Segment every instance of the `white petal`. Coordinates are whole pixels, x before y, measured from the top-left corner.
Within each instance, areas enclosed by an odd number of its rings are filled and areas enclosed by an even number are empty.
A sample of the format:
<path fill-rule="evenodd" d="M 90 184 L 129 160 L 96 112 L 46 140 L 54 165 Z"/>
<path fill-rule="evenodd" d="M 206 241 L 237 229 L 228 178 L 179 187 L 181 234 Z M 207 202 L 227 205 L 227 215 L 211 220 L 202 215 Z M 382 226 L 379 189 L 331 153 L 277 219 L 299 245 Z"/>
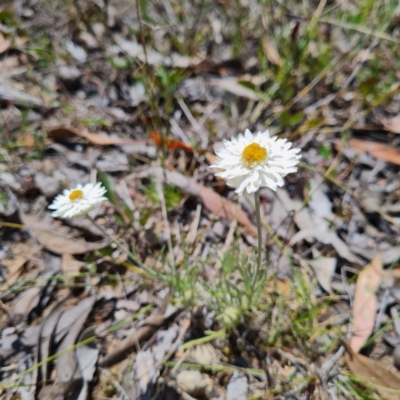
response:
<path fill-rule="evenodd" d="M 250 130 L 246 129 L 244 135 L 240 134 L 229 141 L 224 139 L 224 146 L 216 149 L 217 159 L 215 164 L 210 167 L 220 169 L 214 173 L 226 180 L 228 185 L 236 188 L 237 194 L 243 194 L 245 189 L 249 194 L 256 191 L 261 187 L 268 187 L 275 191 L 278 186 L 283 186 L 284 182 L 283 177 L 292 172 L 297 171 L 298 160 L 302 157 L 298 154 L 301 150 L 297 148 L 291 148 L 292 144 L 285 139 L 280 139 L 275 136 L 271 138 L 268 130 L 254 134 Z M 242 156 L 244 148 L 252 143 L 256 143 L 265 148 L 268 155 L 265 161 L 252 167 L 247 165 L 242 165 Z"/>
<path fill-rule="evenodd" d="M 54 210 L 51 215 L 55 217 L 66 218 L 77 217 L 86 214 L 93 209 L 95 205 L 107 199 L 104 195 L 106 193 L 106 189 L 99 182 L 95 185 L 88 183 L 83 186 L 80 183 L 75 189 L 67 189 L 63 191 L 63 194 L 56 196 L 52 204 L 47 207 L 52 210 Z M 83 193 L 83 197 L 72 201 L 69 196 L 75 190 L 81 190 Z"/>
<path fill-rule="evenodd" d="M 246 140 L 250 142 L 251 141 L 253 140 L 253 135 L 249 129 L 246 129 L 245 132 L 245 136 Z"/>

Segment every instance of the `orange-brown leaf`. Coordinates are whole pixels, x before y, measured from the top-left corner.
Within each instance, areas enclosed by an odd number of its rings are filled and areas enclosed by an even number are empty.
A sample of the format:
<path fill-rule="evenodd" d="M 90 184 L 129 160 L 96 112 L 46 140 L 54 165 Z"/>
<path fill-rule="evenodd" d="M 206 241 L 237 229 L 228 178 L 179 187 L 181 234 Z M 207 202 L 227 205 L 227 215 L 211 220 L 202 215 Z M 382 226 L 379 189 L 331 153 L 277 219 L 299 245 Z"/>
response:
<path fill-rule="evenodd" d="M 6 39 L 2 33 L 0 33 L 0 54 L 4 53 L 6 51 L 10 48 L 11 44 L 9 40 Z"/>
<path fill-rule="evenodd" d="M 192 147 L 188 145 L 181 141 L 169 138 L 164 138 L 168 150 L 175 150 L 179 149 L 184 150 L 190 153 L 194 153 Z M 163 142 L 163 138 L 157 133 L 153 132 L 150 135 L 152 140 L 159 146 L 162 146 Z"/>
<path fill-rule="evenodd" d="M 245 232 L 253 237 L 256 236 L 256 231 L 246 214 L 240 207 L 229 200 L 221 196 L 212 189 L 201 185 L 197 184 L 199 190 L 199 194 L 205 207 L 212 212 L 217 215 L 223 218 L 230 220 L 236 219 L 242 225 Z"/>
<path fill-rule="evenodd" d="M 379 159 L 383 161 L 392 163 L 400 165 L 400 152 L 397 150 L 388 146 L 376 142 L 370 141 L 366 141 L 359 139 L 353 139 L 349 141 L 349 145 L 354 149 L 359 152 L 368 153 L 375 158 Z"/>
<path fill-rule="evenodd" d="M 384 129 L 388 131 L 393 133 L 400 134 L 400 115 L 390 118 L 382 118 L 380 121 L 383 126 Z"/>
<path fill-rule="evenodd" d="M 203 205 L 210 211 L 220 217 L 230 220 L 236 219 L 242 225 L 245 232 L 254 237 L 256 236 L 256 230 L 246 214 L 240 206 L 221 196 L 212 189 L 199 184 L 195 179 L 187 177 L 176 171 L 166 171 L 167 182 L 176 186 L 187 194 L 191 196 L 199 198 Z M 158 173 L 162 174 L 161 168 Z"/>
<path fill-rule="evenodd" d="M 48 130 L 48 137 L 58 141 L 66 141 L 72 137 L 76 136 L 81 137 L 86 139 L 93 144 L 101 146 L 113 145 L 130 144 L 134 144 L 140 142 L 131 139 L 115 137 L 104 136 L 97 134 L 91 133 L 78 129 L 72 127 L 64 126 L 58 126 Z"/>
<path fill-rule="evenodd" d="M 345 361 L 348 367 L 353 374 L 360 378 L 361 383 L 377 391 L 384 399 L 391 400 L 396 400 L 400 399 L 400 375 L 391 371 L 380 362 L 364 356 L 353 351 L 347 345 L 347 352 L 345 355 Z"/>
<path fill-rule="evenodd" d="M 375 257 L 360 273 L 357 280 L 356 285 L 353 307 L 353 313 L 352 336 L 350 343 L 351 348 L 354 352 L 358 352 L 365 343 L 373 331 L 375 322 L 375 318 L 377 307 L 377 301 L 376 292 L 382 282 L 383 276 L 383 268 L 381 258 L 379 252 Z"/>

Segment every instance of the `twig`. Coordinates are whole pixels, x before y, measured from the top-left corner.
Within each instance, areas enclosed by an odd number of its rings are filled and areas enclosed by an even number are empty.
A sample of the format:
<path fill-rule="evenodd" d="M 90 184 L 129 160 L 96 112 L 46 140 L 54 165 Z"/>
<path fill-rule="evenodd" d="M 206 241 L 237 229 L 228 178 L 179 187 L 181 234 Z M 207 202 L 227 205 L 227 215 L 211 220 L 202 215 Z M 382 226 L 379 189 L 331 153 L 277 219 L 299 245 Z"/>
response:
<path fill-rule="evenodd" d="M 321 371 L 321 377 L 325 380 L 326 380 L 330 372 L 335 365 L 340 359 L 343 355 L 345 351 L 345 347 L 342 345 L 335 354 L 328 358 L 323 364 L 320 371 Z"/>
<path fill-rule="evenodd" d="M 156 184 L 156 189 L 161 203 L 161 207 L 164 225 L 165 227 L 165 232 L 167 236 L 167 239 L 168 247 L 172 263 L 172 268 L 174 268 L 175 264 L 174 254 L 172 242 L 170 226 L 169 225 L 168 216 L 165 198 L 163 190 L 163 184 L 160 179 L 157 179 Z"/>
<path fill-rule="evenodd" d="M 136 378 L 134 379 L 140 380 L 142 376 L 148 374 L 151 370 L 156 369 L 160 366 L 162 365 L 173 355 L 182 339 L 185 334 L 190 326 L 190 321 L 189 319 L 185 319 L 182 323 L 182 328 L 177 338 L 166 355 L 149 370 L 144 372 L 143 374 Z"/>

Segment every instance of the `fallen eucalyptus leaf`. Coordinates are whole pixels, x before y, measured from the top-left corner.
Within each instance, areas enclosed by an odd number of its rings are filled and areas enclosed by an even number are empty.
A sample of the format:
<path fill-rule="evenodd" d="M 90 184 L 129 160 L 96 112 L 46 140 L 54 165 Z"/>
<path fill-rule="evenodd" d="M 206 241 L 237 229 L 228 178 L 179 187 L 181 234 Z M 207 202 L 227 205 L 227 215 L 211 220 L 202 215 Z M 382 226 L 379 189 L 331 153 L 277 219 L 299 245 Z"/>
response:
<path fill-rule="evenodd" d="M 347 351 L 345 355 L 345 361 L 351 372 L 357 376 L 362 384 L 375 390 L 386 400 L 398 400 L 400 397 L 400 374 L 395 373 L 385 367 L 385 365 L 378 361 L 369 358 L 353 351 L 347 345 Z"/>
<path fill-rule="evenodd" d="M 383 268 L 381 258 L 379 252 L 375 257 L 360 273 L 357 279 L 353 307 L 352 337 L 350 343 L 350 347 L 354 352 L 358 352 L 363 346 L 373 331 L 375 322 L 375 317 L 377 309 L 377 301 L 376 292 L 382 282 L 383 276 Z"/>
<path fill-rule="evenodd" d="M 316 259 L 309 262 L 311 266 L 316 274 L 318 281 L 325 291 L 332 295 L 331 280 L 336 268 L 337 262 L 337 258 L 332 258 L 320 257 Z"/>
<path fill-rule="evenodd" d="M 31 231 L 33 235 L 39 243 L 41 245 L 48 250 L 59 255 L 68 254 L 72 255 L 81 254 L 105 247 L 110 243 L 106 238 L 104 241 L 91 243 L 84 241 L 85 240 L 72 239 L 64 234 L 58 233 L 55 226 L 51 224 L 44 224 L 42 219 L 35 215 L 23 215 L 21 217 L 22 221 Z"/>

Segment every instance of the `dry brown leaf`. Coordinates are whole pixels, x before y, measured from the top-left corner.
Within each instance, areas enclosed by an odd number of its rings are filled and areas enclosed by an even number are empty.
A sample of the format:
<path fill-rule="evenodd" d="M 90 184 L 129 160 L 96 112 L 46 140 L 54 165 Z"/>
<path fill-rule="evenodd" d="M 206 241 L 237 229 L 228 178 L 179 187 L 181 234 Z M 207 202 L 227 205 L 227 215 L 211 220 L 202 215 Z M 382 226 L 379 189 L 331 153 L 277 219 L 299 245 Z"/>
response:
<path fill-rule="evenodd" d="M 70 254 L 63 254 L 62 259 L 62 270 L 64 274 L 76 274 L 80 272 L 82 268 L 83 268 L 87 265 L 82 261 L 80 261 L 76 259 Z"/>
<path fill-rule="evenodd" d="M 4 102 L 8 102 L 12 104 L 17 105 L 24 107 L 33 107 L 45 110 L 46 106 L 41 98 L 37 96 L 30 94 L 16 88 L 9 83 L 1 81 L 0 84 L 0 99 Z"/>
<path fill-rule="evenodd" d="M 383 126 L 384 129 L 388 131 L 393 133 L 400 134 L 400 115 L 390 118 L 382 118 L 380 121 Z"/>
<path fill-rule="evenodd" d="M 33 235 L 40 245 L 52 252 L 59 255 L 68 254 L 72 255 L 81 254 L 88 252 L 107 246 L 108 240 L 100 242 L 89 243 L 83 240 L 72 239 L 64 234 L 57 232 L 57 228 L 53 225 L 48 224 L 46 226 L 40 218 L 34 215 L 23 215 L 22 218 L 23 223 L 30 229 Z"/>
<path fill-rule="evenodd" d="M 161 177 L 166 176 L 168 183 L 176 186 L 187 194 L 194 197 L 198 197 L 205 207 L 210 211 L 222 218 L 232 220 L 236 219 L 244 228 L 244 232 L 254 237 L 256 236 L 256 229 L 250 221 L 247 215 L 240 206 L 221 196 L 212 189 L 199 184 L 196 180 L 185 176 L 176 171 L 165 171 L 165 175 L 161 168 L 155 168 L 145 171 L 142 176 L 149 175 L 157 175 Z"/>
<path fill-rule="evenodd" d="M 207 209 L 220 217 L 230 220 L 234 220 L 235 219 L 242 225 L 245 232 L 246 233 L 254 237 L 256 236 L 256 231 L 245 212 L 236 204 L 225 198 L 221 196 L 212 189 L 201 185 L 197 184 L 199 191 L 199 195 L 204 205 Z"/>
<path fill-rule="evenodd" d="M 360 378 L 362 383 L 366 386 L 370 387 L 377 391 L 384 399 L 391 400 L 398 400 L 400 397 L 400 375 L 393 372 L 387 368 L 382 363 L 352 351 L 350 347 L 347 346 L 347 352 L 345 355 L 345 361 L 348 367 L 353 374 Z"/>
<path fill-rule="evenodd" d="M 375 257 L 360 273 L 357 279 L 353 307 L 352 339 L 351 337 L 350 346 L 355 353 L 359 351 L 367 340 L 373 331 L 375 322 L 375 318 L 377 307 L 377 301 L 376 292 L 383 279 L 384 273 L 380 254 L 378 252 Z"/>
<path fill-rule="evenodd" d="M 209 82 L 211 85 L 220 87 L 220 88 L 233 94 L 239 97 L 243 97 L 255 101 L 260 100 L 261 97 L 254 91 L 248 88 L 243 85 L 241 85 L 237 78 L 233 77 L 226 77 L 228 78 L 211 79 Z"/>
<path fill-rule="evenodd" d="M 273 64 L 279 66 L 281 61 L 280 58 L 280 57 L 274 45 L 271 41 L 267 40 L 264 40 L 262 46 L 263 44 L 263 49 L 265 52 L 269 61 Z"/>
<path fill-rule="evenodd" d="M 176 313 L 176 309 L 168 304 L 169 297 L 167 295 L 161 303 L 159 307 L 154 309 L 149 316 L 148 316 L 140 323 L 136 327 L 131 329 L 125 339 L 121 340 L 111 352 L 103 357 L 99 362 L 99 366 L 103 368 L 112 366 L 126 358 L 128 352 L 137 347 L 141 343 L 151 338 L 154 334 L 170 317 Z"/>
<path fill-rule="evenodd" d="M 323 288 L 325 290 L 330 294 L 333 294 L 331 286 L 332 278 L 336 269 L 337 262 L 337 258 L 319 257 L 317 259 L 309 261 L 309 263 L 313 269 L 316 274 L 317 279 L 320 284 Z"/>
<path fill-rule="evenodd" d="M 3 34 L 0 33 L 0 54 L 4 53 L 6 51 L 10 48 L 11 44 L 10 41 L 5 38 Z"/>
<path fill-rule="evenodd" d="M 104 146 L 111 145 L 128 144 L 143 143 L 147 141 L 139 141 L 126 138 L 112 137 L 104 136 L 88 132 L 71 127 L 65 126 L 58 126 L 48 130 L 48 137 L 53 139 L 57 141 L 66 141 L 70 138 L 76 136 L 81 137 L 86 139 L 90 142 L 95 145 Z"/>
<path fill-rule="evenodd" d="M 2 260 L 2 264 L 7 268 L 7 284 L 2 286 L 2 290 L 5 290 L 10 287 L 16 282 L 22 272 L 24 264 L 29 260 L 31 260 L 35 253 L 39 251 L 40 247 L 35 245 L 30 242 L 15 243 L 12 247 L 12 252 L 11 257 L 8 257 Z"/>
<path fill-rule="evenodd" d="M 348 144 L 354 149 L 359 152 L 366 152 L 375 158 L 379 159 L 386 162 L 390 162 L 395 164 L 400 165 L 400 152 L 397 150 L 388 146 L 376 142 L 370 141 L 366 141 L 358 139 L 351 139 Z"/>
<path fill-rule="evenodd" d="M 355 65 L 361 62 L 369 61 L 375 58 L 376 54 L 366 49 L 362 49 L 362 50 L 358 52 L 352 61 L 352 64 Z"/>

